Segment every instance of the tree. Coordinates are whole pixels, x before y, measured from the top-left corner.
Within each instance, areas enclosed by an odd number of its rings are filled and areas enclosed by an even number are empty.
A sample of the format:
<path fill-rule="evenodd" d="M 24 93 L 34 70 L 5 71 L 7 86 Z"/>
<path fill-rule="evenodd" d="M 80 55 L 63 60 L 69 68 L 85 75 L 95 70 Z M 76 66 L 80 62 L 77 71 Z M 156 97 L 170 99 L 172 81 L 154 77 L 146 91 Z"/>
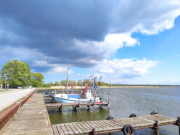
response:
<path fill-rule="evenodd" d="M 49 86 L 53 86 L 53 82 L 49 82 L 48 84 Z"/>
<path fill-rule="evenodd" d="M 57 86 L 59 86 L 60 85 L 58 81 L 56 81 L 54 85 Z"/>
<path fill-rule="evenodd" d="M 3 65 L 2 72 L 2 76 L 6 78 L 4 79 L 7 80 L 7 84 L 8 83 L 10 87 L 15 87 L 22 86 L 22 87 L 26 86 L 31 85 L 32 73 L 30 68 L 28 64 L 27 63 L 16 60 L 12 60 Z"/>
<path fill-rule="evenodd" d="M 33 73 L 33 79 L 32 83 L 33 81 L 32 86 L 36 87 L 43 86 L 44 82 L 43 81 L 44 77 L 41 73 L 37 72 L 38 73 Z"/>
<path fill-rule="evenodd" d="M 82 80 L 78 80 L 77 83 L 78 86 L 82 86 Z"/>
<path fill-rule="evenodd" d="M 92 82 L 88 79 L 84 79 L 83 84 L 84 87 L 87 83 L 89 86 L 92 86 Z"/>
<path fill-rule="evenodd" d="M 61 83 L 62 86 L 65 86 L 66 84 L 66 80 L 62 80 Z"/>
<path fill-rule="evenodd" d="M 44 77 L 41 73 L 37 72 L 38 73 L 33 73 L 33 77 L 35 81 L 37 81 L 41 82 L 44 78 Z"/>
<path fill-rule="evenodd" d="M 33 81 L 32 86 L 35 87 L 39 87 L 41 85 L 39 81 Z"/>

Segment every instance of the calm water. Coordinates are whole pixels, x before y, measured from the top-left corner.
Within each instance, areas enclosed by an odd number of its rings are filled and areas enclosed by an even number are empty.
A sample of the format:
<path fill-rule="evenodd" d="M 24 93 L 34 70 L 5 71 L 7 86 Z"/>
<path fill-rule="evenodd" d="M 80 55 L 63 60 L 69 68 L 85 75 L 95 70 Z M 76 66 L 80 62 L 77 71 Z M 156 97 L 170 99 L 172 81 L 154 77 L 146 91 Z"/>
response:
<path fill-rule="evenodd" d="M 74 122 L 82 120 L 87 120 L 85 121 L 94 120 L 102 120 L 106 119 L 109 115 L 113 116 L 115 118 L 124 118 L 129 117 L 130 113 L 134 113 L 138 116 L 147 115 L 151 113 L 153 110 L 158 111 L 158 113 L 167 116 L 175 118 L 180 115 L 180 87 L 162 87 L 158 88 L 116 88 L 110 89 L 110 104 L 109 109 L 101 110 L 96 109 L 98 108 L 91 108 L 88 112 L 86 108 L 82 108 L 80 112 L 76 112 L 72 111 L 72 108 L 66 108 L 64 112 L 63 113 L 59 113 L 58 114 L 57 109 L 52 109 L 48 110 L 52 125 L 53 124 L 69 122 Z M 168 126 L 164 126 L 160 128 L 160 135 L 177 135 L 178 133 L 178 128 L 179 127 L 170 125 Z M 136 131 L 137 135 L 146 134 L 150 135 L 154 135 L 154 131 L 150 129 L 144 129 L 142 130 L 138 130 Z M 103 96 L 107 101 L 108 99 L 108 94 L 107 94 L 109 89 L 102 89 L 98 92 L 99 96 Z M 116 133 L 113 135 L 122 135 L 122 133 Z"/>

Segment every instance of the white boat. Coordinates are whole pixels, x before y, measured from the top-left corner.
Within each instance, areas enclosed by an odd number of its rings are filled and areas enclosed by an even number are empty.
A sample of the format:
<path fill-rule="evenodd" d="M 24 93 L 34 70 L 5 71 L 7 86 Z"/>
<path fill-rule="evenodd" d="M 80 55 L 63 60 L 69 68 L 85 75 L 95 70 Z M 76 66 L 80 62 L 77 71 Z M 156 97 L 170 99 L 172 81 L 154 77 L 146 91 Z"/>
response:
<path fill-rule="evenodd" d="M 86 102 L 92 102 L 96 101 L 94 102 L 98 103 L 100 102 L 100 98 L 99 97 L 95 97 L 93 96 L 93 92 L 90 90 L 86 90 L 88 91 L 84 91 L 82 94 L 82 98 L 80 98 L 80 95 L 76 94 L 56 94 L 54 97 L 55 100 L 62 103 L 62 102 L 65 103 L 71 103 Z"/>
<path fill-rule="evenodd" d="M 67 94 L 65 94 L 63 93 L 54 95 L 54 99 L 58 102 L 65 103 L 71 103 L 86 102 L 92 102 L 99 103 L 101 102 L 99 97 L 97 95 L 96 97 L 95 91 L 88 89 L 88 84 L 87 84 L 84 90 L 83 90 L 81 95 L 75 94 L 68 94 L 68 90 L 66 86 Z M 68 87 L 68 71 L 67 73 L 67 76 L 66 83 Z M 97 88 L 97 87 L 94 83 L 93 86 L 96 90 Z"/>

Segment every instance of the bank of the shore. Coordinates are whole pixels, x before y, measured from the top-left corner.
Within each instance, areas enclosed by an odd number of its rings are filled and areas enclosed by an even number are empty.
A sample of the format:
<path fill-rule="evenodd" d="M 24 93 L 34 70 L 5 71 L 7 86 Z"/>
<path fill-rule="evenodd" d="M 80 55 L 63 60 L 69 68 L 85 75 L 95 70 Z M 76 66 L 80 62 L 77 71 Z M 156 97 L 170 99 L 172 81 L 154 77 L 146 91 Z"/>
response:
<path fill-rule="evenodd" d="M 120 86 L 97 86 L 100 88 L 152 88 L 167 87 L 180 87 L 180 85 L 122 85 Z M 51 89 L 67 89 L 63 86 L 52 86 L 50 87 L 44 87 L 38 88 L 38 90 Z M 84 86 L 77 86 L 73 89 L 83 89 L 86 87 Z M 69 86 L 68 89 L 71 89 L 71 86 Z"/>

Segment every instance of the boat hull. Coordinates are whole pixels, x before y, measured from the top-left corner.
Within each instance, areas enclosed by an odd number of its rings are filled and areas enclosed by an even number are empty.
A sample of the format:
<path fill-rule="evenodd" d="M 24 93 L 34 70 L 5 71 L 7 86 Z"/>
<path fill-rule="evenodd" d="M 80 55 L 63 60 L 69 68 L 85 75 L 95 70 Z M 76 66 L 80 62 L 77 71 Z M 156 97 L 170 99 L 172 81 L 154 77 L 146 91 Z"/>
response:
<path fill-rule="evenodd" d="M 62 98 L 64 99 L 57 97 L 55 97 L 55 100 L 61 103 L 73 103 L 86 102 L 90 102 L 90 100 L 82 99 L 76 100 L 78 99 L 66 99 Z"/>

